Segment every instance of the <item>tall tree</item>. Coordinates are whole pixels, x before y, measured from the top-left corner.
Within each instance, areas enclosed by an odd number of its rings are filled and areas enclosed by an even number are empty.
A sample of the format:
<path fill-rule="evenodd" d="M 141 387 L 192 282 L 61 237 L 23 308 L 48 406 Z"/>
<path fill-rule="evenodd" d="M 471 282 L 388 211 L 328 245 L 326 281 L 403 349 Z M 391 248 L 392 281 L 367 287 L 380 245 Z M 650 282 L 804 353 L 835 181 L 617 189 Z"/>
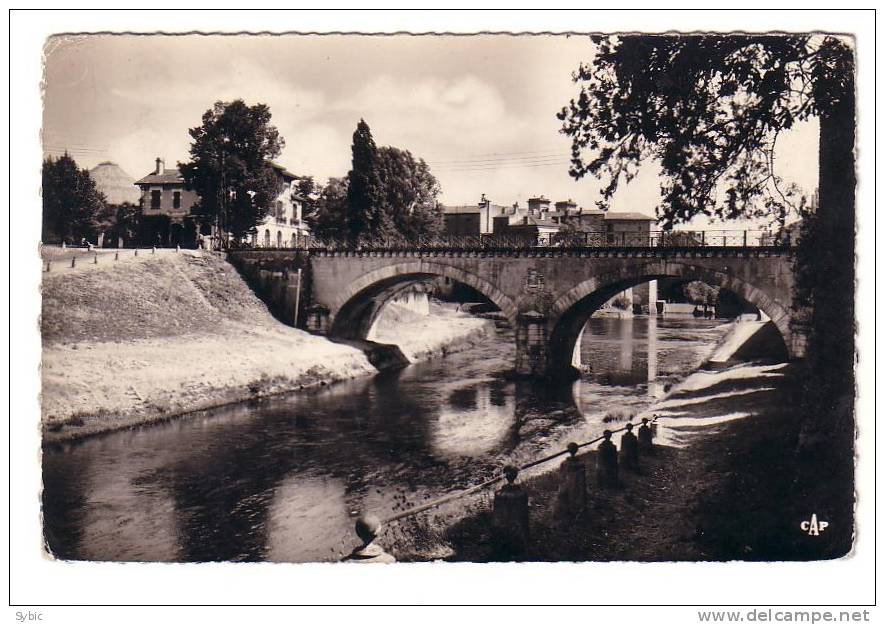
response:
<path fill-rule="evenodd" d="M 359 244 L 395 235 L 393 222 L 389 213 L 385 208 L 384 190 L 381 178 L 381 164 L 378 150 L 368 125 L 361 119 L 353 135 L 352 152 L 352 168 L 348 175 L 347 210 L 346 220 L 350 244 Z"/>
<path fill-rule="evenodd" d="M 845 39 L 823 35 L 796 34 L 792 35 L 734 35 L 593 37 L 596 53 L 592 61 L 579 67 L 573 79 L 581 85 L 579 95 L 557 115 L 563 122 L 562 131 L 572 138 L 571 176 L 579 179 L 589 173 L 603 181 L 600 203 L 605 208 L 622 179 L 630 181 L 643 161 L 657 161 L 664 181 L 657 212 L 665 228 L 700 214 L 728 218 L 767 215 L 783 220 L 792 200 L 775 172 L 775 145 L 779 134 L 813 115 L 819 119 L 819 210 L 806 216 L 805 231 L 797 255 L 798 291 L 795 303 L 812 305 L 807 356 L 813 381 L 806 396 L 829 410 L 828 419 L 843 432 L 853 432 L 854 300 L 831 286 L 854 283 L 855 174 L 854 169 L 855 101 L 854 52 Z"/>
<path fill-rule="evenodd" d="M 194 210 L 208 220 L 217 224 L 222 232 L 230 233 L 236 240 L 242 239 L 266 218 L 277 198 L 284 188 L 284 183 L 273 167 L 272 160 L 278 157 L 285 142 L 271 122 L 270 108 L 263 104 L 247 106 L 242 99 L 226 103 L 217 101 L 213 108 L 204 113 L 201 126 L 188 130 L 193 142 L 190 148 L 191 162 L 178 164 L 186 185 L 197 192 L 199 200 Z"/>
<path fill-rule="evenodd" d="M 42 162 L 42 194 L 43 198 L 42 241 L 57 241 L 78 242 L 83 238 L 94 242 L 99 226 L 99 221 L 105 209 L 105 197 L 97 188 L 87 169 L 80 169 L 72 157 L 66 153 L 57 159 L 49 157 Z"/>
<path fill-rule="evenodd" d="M 441 190 L 438 182 L 423 159 L 416 159 L 409 151 L 387 146 L 379 149 L 380 170 L 384 193 L 385 208 L 389 212 L 398 235 L 408 241 L 415 241 L 423 237 L 434 236 L 442 230 L 443 224 L 442 208 L 437 199 Z"/>

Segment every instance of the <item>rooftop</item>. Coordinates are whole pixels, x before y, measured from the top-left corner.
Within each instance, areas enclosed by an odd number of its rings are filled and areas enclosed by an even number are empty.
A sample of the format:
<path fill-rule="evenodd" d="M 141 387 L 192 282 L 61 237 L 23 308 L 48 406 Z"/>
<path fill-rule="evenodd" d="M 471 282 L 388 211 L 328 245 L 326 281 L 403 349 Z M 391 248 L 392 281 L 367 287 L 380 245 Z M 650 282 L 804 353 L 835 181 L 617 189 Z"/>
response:
<path fill-rule="evenodd" d="M 183 184 L 184 180 L 181 175 L 178 169 L 168 168 L 161 174 L 151 173 L 134 183 L 135 185 L 150 184 L 158 185 L 169 184 Z"/>
<path fill-rule="evenodd" d="M 150 184 L 154 185 L 175 184 L 183 184 L 184 180 L 180 172 L 177 168 L 166 168 L 162 174 L 151 173 L 132 184 L 139 185 L 145 185 Z M 297 176 L 289 171 L 281 165 L 271 162 L 271 166 L 287 181 L 295 180 Z"/>
<path fill-rule="evenodd" d="M 478 214 L 481 212 L 479 206 L 473 205 L 455 205 L 453 206 L 443 206 L 443 211 L 445 215 L 456 214 Z"/>
<path fill-rule="evenodd" d="M 297 176 L 289 171 L 283 166 L 273 162 L 269 163 L 273 166 L 276 171 L 282 175 L 284 179 L 293 180 L 297 178 Z"/>
<path fill-rule="evenodd" d="M 605 212 L 605 220 L 615 220 L 648 221 L 657 221 L 657 219 L 642 213 L 636 212 Z"/>

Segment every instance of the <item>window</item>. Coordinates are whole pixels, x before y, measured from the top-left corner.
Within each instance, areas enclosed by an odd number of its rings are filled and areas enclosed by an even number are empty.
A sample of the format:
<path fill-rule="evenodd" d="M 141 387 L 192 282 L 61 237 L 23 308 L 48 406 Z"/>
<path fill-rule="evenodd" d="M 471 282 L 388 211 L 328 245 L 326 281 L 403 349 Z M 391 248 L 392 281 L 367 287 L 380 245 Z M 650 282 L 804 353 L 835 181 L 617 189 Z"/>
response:
<path fill-rule="evenodd" d="M 282 233 L 281 231 L 277 231 L 276 240 L 276 247 L 281 249 L 282 245 Z"/>
<path fill-rule="evenodd" d="M 278 220 L 283 220 L 284 218 L 284 210 L 282 201 L 277 201 L 276 204 L 276 215 Z"/>
<path fill-rule="evenodd" d="M 264 235 L 264 246 L 266 247 L 270 247 L 270 242 L 271 238 L 270 231 L 266 228 Z"/>
<path fill-rule="evenodd" d="M 161 206 L 161 196 L 162 192 L 159 190 L 151 190 L 151 209 L 159 209 Z"/>
<path fill-rule="evenodd" d="M 181 192 L 177 191 L 176 190 L 173 194 L 173 208 L 178 210 L 181 206 Z"/>

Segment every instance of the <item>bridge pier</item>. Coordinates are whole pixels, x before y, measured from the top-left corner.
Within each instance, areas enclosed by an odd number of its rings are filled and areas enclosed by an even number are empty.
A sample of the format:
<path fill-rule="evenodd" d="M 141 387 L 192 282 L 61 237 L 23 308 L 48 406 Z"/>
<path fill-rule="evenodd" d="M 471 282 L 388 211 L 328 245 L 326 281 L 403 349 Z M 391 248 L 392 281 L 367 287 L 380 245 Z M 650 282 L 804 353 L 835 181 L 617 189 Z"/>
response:
<path fill-rule="evenodd" d="M 517 326 L 515 330 L 516 342 L 516 372 L 521 375 L 538 376 L 543 376 L 547 374 L 549 366 L 549 343 L 546 317 L 537 311 L 528 311 L 517 315 Z"/>

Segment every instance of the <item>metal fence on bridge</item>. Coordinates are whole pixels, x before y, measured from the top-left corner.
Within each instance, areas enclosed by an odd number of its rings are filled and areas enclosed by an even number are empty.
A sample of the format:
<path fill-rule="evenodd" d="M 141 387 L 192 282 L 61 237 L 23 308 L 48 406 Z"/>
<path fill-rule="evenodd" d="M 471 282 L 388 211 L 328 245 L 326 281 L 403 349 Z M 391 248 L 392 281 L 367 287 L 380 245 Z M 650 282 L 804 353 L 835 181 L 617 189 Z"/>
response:
<path fill-rule="evenodd" d="M 313 237 L 300 237 L 296 244 L 280 247 L 247 245 L 238 249 L 277 249 L 284 250 L 299 249 L 372 251 L 381 250 L 482 250 L 556 248 L 700 248 L 749 247 L 790 248 L 793 244 L 788 233 L 779 235 L 768 230 L 719 230 L 675 231 L 653 230 L 644 232 L 616 232 L 594 231 L 559 233 L 541 233 L 535 236 L 521 234 L 517 235 L 487 234 L 453 236 L 441 235 L 413 240 L 400 237 L 391 237 L 368 239 L 356 245 L 346 241 Z"/>

